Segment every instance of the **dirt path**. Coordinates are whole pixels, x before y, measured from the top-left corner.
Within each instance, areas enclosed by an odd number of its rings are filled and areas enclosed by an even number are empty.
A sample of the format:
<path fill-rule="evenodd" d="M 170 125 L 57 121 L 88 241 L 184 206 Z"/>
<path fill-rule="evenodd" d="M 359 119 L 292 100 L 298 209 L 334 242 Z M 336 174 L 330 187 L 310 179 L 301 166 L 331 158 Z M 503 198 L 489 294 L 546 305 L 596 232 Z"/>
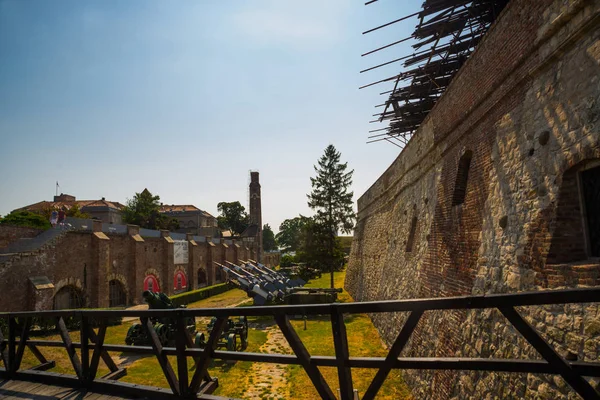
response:
<path fill-rule="evenodd" d="M 290 396 L 286 373 L 286 364 L 253 363 L 249 375 L 249 387 L 242 398 L 247 399 L 288 399 Z M 289 346 L 287 341 L 280 330 L 277 326 L 271 326 L 266 329 L 267 333 L 267 341 L 260 347 L 259 352 L 266 353 L 292 354 L 292 350 Z"/>

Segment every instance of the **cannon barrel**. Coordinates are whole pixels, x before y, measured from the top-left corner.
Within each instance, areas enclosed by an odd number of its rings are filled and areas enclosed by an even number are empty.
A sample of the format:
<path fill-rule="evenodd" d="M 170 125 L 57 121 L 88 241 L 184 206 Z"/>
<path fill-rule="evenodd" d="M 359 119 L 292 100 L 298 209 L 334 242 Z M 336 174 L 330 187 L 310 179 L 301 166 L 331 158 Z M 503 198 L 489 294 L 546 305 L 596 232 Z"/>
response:
<path fill-rule="evenodd" d="M 214 263 L 222 269 L 227 273 L 230 278 L 239 284 L 241 289 L 245 291 L 249 296 L 253 297 L 255 305 L 262 305 L 271 300 L 274 296 L 274 295 L 260 287 L 260 284 L 249 279 L 234 271 L 226 266 L 216 262 Z"/>

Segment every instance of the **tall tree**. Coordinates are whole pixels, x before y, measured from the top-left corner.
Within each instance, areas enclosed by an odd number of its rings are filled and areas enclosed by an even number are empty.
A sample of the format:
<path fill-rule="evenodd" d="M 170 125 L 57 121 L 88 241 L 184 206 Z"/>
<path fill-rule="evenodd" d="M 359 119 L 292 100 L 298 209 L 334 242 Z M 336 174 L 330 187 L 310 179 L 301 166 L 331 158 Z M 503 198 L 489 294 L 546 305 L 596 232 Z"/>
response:
<path fill-rule="evenodd" d="M 147 229 L 172 229 L 177 227 L 173 225 L 173 221 L 166 216 L 160 213 L 160 196 L 154 195 L 145 188 L 141 193 L 135 193 L 133 199 L 128 199 L 126 204 L 122 211 L 122 217 L 123 221 L 129 224 L 134 224 Z"/>
<path fill-rule="evenodd" d="M 352 180 L 353 170 L 346 172 L 347 163 L 340 163 L 341 154 L 330 144 L 325 150 L 324 154 L 318 161 L 318 166 L 313 166 L 318 176 L 311 178 L 312 192 L 307 195 L 309 208 L 316 210 L 315 220 L 326 230 L 327 253 L 324 260 L 331 270 L 331 287 L 334 288 L 335 250 L 336 238 L 338 230 L 349 233 L 353 230 L 355 215 L 352 208 L 353 204 L 353 192 L 349 191 Z"/>
<path fill-rule="evenodd" d="M 275 238 L 276 238 L 278 246 L 281 247 L 283 252 L 296 252 L 299 248 L 302 231 L 303 227 L 307 224 L 310 219 L 301 215 L 291 219 L 286 219 L 280 224 L 279 231 Z"/>
<path fill-rule="evenodd" d="M 225 230 L 231 230 L 233 234 L 239 235 L 249 226 L 249 217 L 244 208 L 238 200 L 234 202 L 220 202 L 217 206 L 220 214 L 217 218 L 219 228 Z"/>
<path fill-rule="evenodd" d="M 262 234 L 263 236 L 263 250 L 265 251 L 269 251 L 276 250 L 277 246 L 274 233 L 268 223 L 263 226 Z"/>
<path fill-rule="evenodd" d="M 295 261 L 305 263 L 310 266 L 325 271 L 330 270 L 332 264 L 334 267 L 343 265 L 344 255 L 340 243 L 339 238 L 335 238 L 333 245 L 333 252 L 330 248 L 329 242 L 331 230 L 323 223 L 314 218 L 307 218 L 301 230 L 298 249 L 296 253 Z"/>

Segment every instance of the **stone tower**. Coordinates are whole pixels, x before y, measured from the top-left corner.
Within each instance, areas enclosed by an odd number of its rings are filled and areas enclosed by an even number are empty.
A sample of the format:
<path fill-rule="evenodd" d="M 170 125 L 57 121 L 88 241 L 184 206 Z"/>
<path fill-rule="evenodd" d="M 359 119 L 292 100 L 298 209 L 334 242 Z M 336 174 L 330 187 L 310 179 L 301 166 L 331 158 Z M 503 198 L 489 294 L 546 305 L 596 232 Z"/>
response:
<path fill-rule="evenodd" d="M 259 182 L 259 172 L 254 171 L 249 173 L 251 179 L 249 187 L 249 199 L 250 225 L 255 224 L 257 227 L 256 232 L 255 243 L 257 243 L 257 261 L 262 262 L 262 225 L 261 202 L 261 186 Z"/>

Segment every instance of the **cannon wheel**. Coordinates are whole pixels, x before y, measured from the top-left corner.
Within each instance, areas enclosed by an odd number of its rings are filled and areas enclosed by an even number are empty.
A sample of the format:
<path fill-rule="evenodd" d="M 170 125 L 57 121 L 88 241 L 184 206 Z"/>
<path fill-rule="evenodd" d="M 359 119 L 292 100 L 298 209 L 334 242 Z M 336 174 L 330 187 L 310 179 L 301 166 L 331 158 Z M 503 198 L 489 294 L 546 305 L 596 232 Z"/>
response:
<path fill-rule="evenodd" d="M 206 344 L 206 341 L 204 333 L 197 333 L 196 337 L 195 338 L 195 342 L 196 346 L 203 348 Z"/>
<path fill-rule="evenodd" d="M 237 351 L 237 341 L 236 334 L 232 333 L 230 333 L 227 338 L 227 347 L 226 347 L 228 351 Z"/>
<path fill-rule="evenodd" d="M 155 330 L 161 344 L 161 345 L 166 346 L 168 342 L 168 337 L 167 326 L 162 324 L 158 324 L 155 326 Z"/>

